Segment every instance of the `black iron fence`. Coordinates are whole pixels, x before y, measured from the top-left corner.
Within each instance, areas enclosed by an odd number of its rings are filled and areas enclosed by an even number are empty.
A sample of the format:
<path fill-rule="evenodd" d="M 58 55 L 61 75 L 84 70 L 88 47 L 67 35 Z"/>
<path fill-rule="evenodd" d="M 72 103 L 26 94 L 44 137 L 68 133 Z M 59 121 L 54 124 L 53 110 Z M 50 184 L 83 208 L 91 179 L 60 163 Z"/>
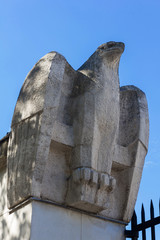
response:
<path fill-rule="evenodd" d="M 141 230 L 142 234 L 142 240 L 147 240 L 146 235 L 146 229 L 150 228 L 151 230 L 151 240 L 156 240 L 155 227 L 155 225 L 160 224 L 160 216 L 156 217 L 154 217 L 154 208 L 152 200 L 151 199 L 150 208 L 150 220 L 145 221 L 145 212 L 143 204 L 142 203 L 141 214 L 141 223 L 139 224 L 137 224 L 137 216 L 135 210 L 133 216 L 131 220 L 131 230 L 125 230 L 125 237 L 134 240 L 138 240 L 139 238 L 139 233 Z M 160 200 L 159 202 L 159 216 L 160 214 Z"/>

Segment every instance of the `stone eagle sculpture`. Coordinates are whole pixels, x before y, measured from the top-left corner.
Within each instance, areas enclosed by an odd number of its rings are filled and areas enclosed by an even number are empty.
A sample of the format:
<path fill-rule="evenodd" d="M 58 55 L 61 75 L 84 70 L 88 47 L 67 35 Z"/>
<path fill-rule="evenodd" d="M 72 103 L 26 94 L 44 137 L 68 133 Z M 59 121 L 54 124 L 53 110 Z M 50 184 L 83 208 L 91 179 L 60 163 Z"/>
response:
<path fill-rule="evenodd" d="M 86 62 L 76 71 L 71 67 L 63 56 L 56 52 L 49 53 L 39 60 L 27 76 L 20 92 L 16 105 L 12 121 L 11 132 L 9 139 L 7 156 L 8 160 L 8 204 L 11 208 L 31 196 L 49 200 L 67 206 L 99 214 L 104 216 L 129 222 L 132 215 L 139 187 L 144 161 L 147 152 L 149 131 L 147 102 L 144 92 L 133 86 L 119 87 L 119 81 L 118 70 L 120 57 L 124 50 L 124 44 L 120 42 L 109 42 L 100 46 Z"/>

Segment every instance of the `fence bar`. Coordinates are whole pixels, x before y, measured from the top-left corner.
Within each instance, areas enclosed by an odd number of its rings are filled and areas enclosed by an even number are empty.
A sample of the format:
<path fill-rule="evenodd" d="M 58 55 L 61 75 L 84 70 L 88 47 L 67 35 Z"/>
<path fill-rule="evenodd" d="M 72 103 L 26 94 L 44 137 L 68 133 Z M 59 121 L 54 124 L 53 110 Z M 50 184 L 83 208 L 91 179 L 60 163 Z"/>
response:
<path fill-rule="evenodd" d="M 150 215 L 152 221 L 154 218 L 154 209 L 152 200 L 151 199 L 150 208 Z M 151 226 L 151 239 L 154 240 L 155 240 L 155 226 L 153 226 L 155 225 Z"/>
<path fill-rule="evenodd" d="M 139 236 L 139 231 L 142 231 L 142 240 L 146 240 L 146 230 L 147 228 L 151 228 L 151 240 L 156 240 L 155 233 L 155 226 L 158 224 L 160 224 L 160 198 L 159 201 L 159 215 L 158 217 L 154 217 L 154 208 L 152 200 L 151 199 L 150 206 L 150 220 L 146 221 L 145 218 L 145 212 L 143 204 L 142 203 L 141 214 L 141 223 L 139 224 L 137 224 L 137 218 L 136 213 L 134 210 L 133 216 L 131 220 L 131 230 L 125 230 L 125 237 L 127 238 L 131 238 L 133 240 L 138 240 Z"/>
<path fill-rule="evenodd" d="M 141 215 L 142 227 L 143 225 L 142 234 L 142 240 L 146 240 L 146 230 L 144 225 L 145 221 L 145 213 L 143 204 L 142 203 Z"/>
<path fill-rule="evenodd" d="M 149 228 L 158 224 L 160 224 L 160 216 L 158 217 L 157 217 L 151 220 L 145 221 L 144 225 L 145 229 Z M 142 223 L 140 224 L 138 224 L 135 228 L 136 231 L 142 231 L 143 227 Z"/>

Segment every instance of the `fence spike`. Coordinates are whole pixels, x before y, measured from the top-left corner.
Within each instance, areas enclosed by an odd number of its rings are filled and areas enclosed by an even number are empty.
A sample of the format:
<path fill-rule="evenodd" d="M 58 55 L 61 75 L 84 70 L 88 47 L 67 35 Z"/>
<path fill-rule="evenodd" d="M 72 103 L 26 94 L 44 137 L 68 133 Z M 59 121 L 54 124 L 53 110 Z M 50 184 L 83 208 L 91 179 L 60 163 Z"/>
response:
<path fill-rule="evenodd" d="M 137 225 L 137 216 L 135 210 L 134 211 L 132 218 L 132 222 L 133 226 Z"/>
<path fill-rule="evenodd" d="M 141 218 L 145 219 L 145 214 L 144 205 L 142 203 L 141 212 Z"/>
<path fill-rule="evenodd" d="M 151 220 L 154 219 L 154 208 L 152 200 L 151 199 L 150 208 L 150 216 Z M 151 226 L 151 239 L 154 240 L 155 240 L 155 226 Z"/>
<path fill-rule="evenodd" d="M 144 226 L 145 222 L 145 213 L 144 206 L 142 203 L 141 214 L 141 219 L 143 227 L 142 232 L 142 240 L 146 240 L 146 231 Z"/>
<path fill-rule="evenodd" d="M 137 225 L 137 216 L 135 210 L 134 211 L 131 221 L 131 230 L 134 234 L 135 232 L 135 228 Z M 134 240 L 136 240 L 139 239 L 135 236 L 131 238 Z M 137 233 L 138 235 L 138 232 Z"/>
<path fill-rule="evenodd" d="M 134 211 L 131 222 L 131 228 L 133 231 L 134 228 L 137 224 L 137 218 L 135 210 Z"/>
<path fill-rule="evenodd" d="M 150 208 L 150 213 L 151 219 L 154 218 L 154 210 L 153 201 L 151 199 Z"/>

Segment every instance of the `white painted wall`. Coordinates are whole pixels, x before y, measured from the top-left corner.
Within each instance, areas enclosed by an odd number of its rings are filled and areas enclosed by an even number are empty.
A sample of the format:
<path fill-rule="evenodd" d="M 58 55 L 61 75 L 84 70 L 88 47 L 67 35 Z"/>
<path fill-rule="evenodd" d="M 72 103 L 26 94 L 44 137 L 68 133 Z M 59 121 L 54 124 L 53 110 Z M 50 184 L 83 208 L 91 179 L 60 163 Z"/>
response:
<path fill-rule="evenodd" d="M 31 231 L 31 240 L 64 240 L 62 239 L 69 240 L 124 240 L 124 225 L 122 225 L 93 217 L 77 212 L 67 209 L 39 202 L 33 202 L 32 209 L 33 209 Z"/>
<path fill-rule="evenodd" d="M 7 174 L 5 166 L 4 168 L 0 169 L 0 216 L 6 212 L 7 210 L 8 212 L 7 203 Z"/>
<path fill-rule="evenodd" d="M 10 214 L 8 213 L 2 214 L 4 215 L 0 216 L 0 239 L 3 240 L 30 240 L 31 219 L 32 211 L 32 205 L 31 203 L 27 205 Z"/>

